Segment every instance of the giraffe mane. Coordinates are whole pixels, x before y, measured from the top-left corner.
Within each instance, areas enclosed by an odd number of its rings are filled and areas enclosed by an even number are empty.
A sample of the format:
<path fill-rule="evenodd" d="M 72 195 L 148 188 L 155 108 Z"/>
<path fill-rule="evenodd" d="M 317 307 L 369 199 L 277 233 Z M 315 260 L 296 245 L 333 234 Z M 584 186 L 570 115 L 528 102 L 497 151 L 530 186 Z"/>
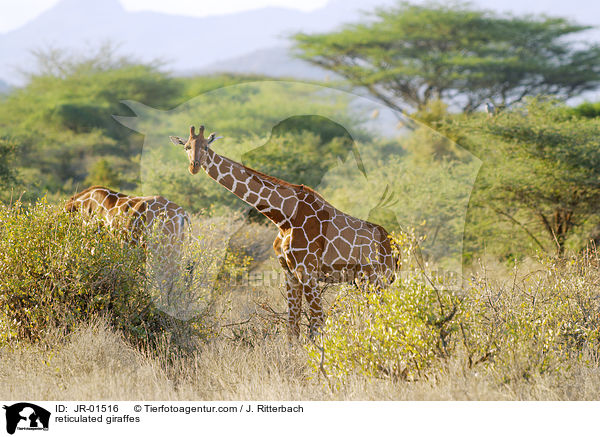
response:
<path fill-rule="evenodd" d="M 319 193 L 310 187 L 304 185 L 294 184 L 284 180 L 264 173 L 258 170 L 251 168 L 240 163 L 245 170 L 249 171 L 249 173 L 254 174 L 270 182 L 283 186 L 291 188 L 297 191 L 305 191 L 313 195 L 324 202 L 330 204 Z"/>

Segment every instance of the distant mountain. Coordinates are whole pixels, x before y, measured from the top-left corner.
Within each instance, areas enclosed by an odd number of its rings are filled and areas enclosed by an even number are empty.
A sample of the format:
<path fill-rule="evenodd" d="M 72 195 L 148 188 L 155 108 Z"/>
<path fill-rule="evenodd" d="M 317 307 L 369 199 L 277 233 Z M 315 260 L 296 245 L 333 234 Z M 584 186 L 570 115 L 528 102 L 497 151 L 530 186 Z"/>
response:
<path fill-rule="evenodd" d="M 186 72 L 184 74 L 194 74 L 217 73 L 227 72 L 228 73 L 253 74 L 262 75 L 279 78 L 295 78 L 307 80 L 326 80 L 333 77 L 331 72 L 313 65 L 303 60 L 293 57 L 287 47 L 281 46 L 257 50 L 251 53 L 216 62 L 198 70 Z"/>
<path fill-rule="evenodd" d="M 144 61 L 160 59 L 164 61 L 167 69 L 179 74 L 210 72 L 232 72 L 264 74 L 275 77 L 292 77 L 321 80 L 328 76 L 326 72 L 306 62 L 293 58 L 289 53 L 290 42 L 287 37 L 297 32 L 328 32 L 345 23 L 370 19 L 363 12 L 371 12 L 378 6 L 391 6 L 398 0 L 330 0 L 326 6 L 311 12 L 304 12 L 292 9 L 271 7 L 230 14 L 197 18 L 144 11 L 140 12 L 127 12 L 117 0 L 62 0 L 53 7 L 18 29 L 0 35 L 0 78 L 12 84 L 21 85 L 25 79 L 18 71 L 31 71 L 36 64 L 30 50 L 47 48 L 70 49 L 77 52 L 96 48 L 109 40 L 119 46 L 120 53 Z M 474 0 L 473 5 L 500 11 L 512 11 L 518 14 L 543 12 L 553 16 L 567 16 L 585 24 L 600 25 L 600 3 L 587 0 L 550 0 L 530 2 L 519 0 Z M 588 40 L 600 40 L 600 33 L 596 30 L 587 33 Z M 419 3 L 426 0 L 412 0 Z"/>
<path fill-rule="evenodd" d="M 120 52 L 144 61 L 161 58 L 172 71 L 190 71 L 199 70 L 208 66 L 270 48 L 288 46 L 287 37 L 296 32 L 316 32 L 332 30 L 343 23 L 357 20 L 361 15 L 360 10 L 372 10 L 377 4 L 391 4 L 395 0 L 332 0 L 323 8 L 310 12 L 271 7 L 230 14 L 198 18 L 150 12 L 129 12 L 123 9 L 118 0 L 62 0 L 57 5 L 18 29 L 0 35 L 0 78 L 18 84 L 24 82 L 17 70 L 31 70 L 35 64 L 30 50 L 44 48 L 61 48 L 81 50 L 97 47 L 104 42 L 111 41 L 119 45 Z"/>

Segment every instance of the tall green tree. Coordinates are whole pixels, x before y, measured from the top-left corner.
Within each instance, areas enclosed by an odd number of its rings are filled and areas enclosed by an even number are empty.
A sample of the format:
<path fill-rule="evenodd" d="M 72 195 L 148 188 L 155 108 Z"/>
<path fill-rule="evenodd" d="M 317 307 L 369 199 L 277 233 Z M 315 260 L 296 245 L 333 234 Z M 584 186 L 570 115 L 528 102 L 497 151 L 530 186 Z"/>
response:
<path fill-rule="evenodd" d="M 179 98 L 182 86 L 153 64 L 143 64 L 117 55 L 110 46 L 102 46 L 97 50 L 81 56 L 62 51 L 48 50 L 36 52 L 38 67 L 24 87 L 14 90 L 0 102 L 0 138 L 10 138 L 17 146 L 14 162 L 25 184 L 22 188 L 33 196 L 46 192 L 70 194 L 88 178 L 90 172 L 103 170 L 91 168 L 100 159 L 108 157 L 115 170 L 121 174 L 123 182 L 131 189 L 138 177 L 139 169 L 137 165 L 132 165 L 132 159 L 141 152 L 142 138 L 136 135 L 113 119 L 112 114 L 130 114 L 129 110 L 119 102 L 125 99 L 137 100 L 152 106 L 171 107 Z"/>
<path fill-rule="evenodd" d="M 84 182 L 85 185 L 102 185 L 114 189 L 118 189 L 122 183 L 120 176 L 105 158 L 99 160 L 94 164 L 93 164 L 87 177 Z"/>
<path fill-rule="evenodd" d="M 585 227 L 596 224 L 600 210 L 600 120 L 574 116 L 572 109 L 556 101 L 544 101 L 532 99 L 525 104 L 519 104 L 490 118 L 482 114 L 456 116 L 449 126 L 440 127 L 484 161 L 471 200 L 471 206 L 486 212 L 488 216 L 471 211 L 471 239 L 485 239 L 489 233 L 483 228 L 491 226 L 496 230 L 503 228 L 506 232 L 496 232 L 495 238 L 503 244 L 530 242 L 529 246 L 563 255 L 568 239 L 578 231 L 585 233 Z M 479 246 L 489 246 L 490 241 L 478 241 Z"/>
<path fill-rule="evenodd" d="M 489 11 L 476 9 L 465 3 L 430 3 L 418 5 L 402 2 L 393 8 L 376 10 L 372 19 L 364 23 L 347 25 L 338 31 L 325 34 L 296 34 L 294 38 L 298 55 L 312 63 L 338 74 L 356 86 L 364 87 L 372 95 L 389 106 L 402 110 L 421 109 L 431 100 L 441 100 L 470 112 L 488 100 L 498 105 L 508 105 L 522 100 L 526 95 L 551 94 L 559 98 L 566 98 L 600 86 L 600 45 L 574 40 L 573 36 L 589 28 L 562 18 L 502 15 Z"/>

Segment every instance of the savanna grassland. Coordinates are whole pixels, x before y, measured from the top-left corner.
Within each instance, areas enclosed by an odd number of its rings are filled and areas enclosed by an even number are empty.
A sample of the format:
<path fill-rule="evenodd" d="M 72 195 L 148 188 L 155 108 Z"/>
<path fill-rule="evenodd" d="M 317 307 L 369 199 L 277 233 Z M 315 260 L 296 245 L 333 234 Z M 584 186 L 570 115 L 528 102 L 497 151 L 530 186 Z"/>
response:
<path fill-rule="evenodd" d="M 594 400 L 600 392 L 600 258 L 594 246 L 600 242 L 600 109 L 597 102 L 571 106 L 564 101 L 600 85 L 600 47 L 574 47 L 559 38 L 586 30 L 561 19 L 498 16 L 487 12 L 405 4 L 377 16 L 405 45 L 397 48 L 365 23 L 328 35 L 294 36 L 303 57 L 338 73 L 339 82 L 311 83 L 232 75 L 176 77 L 153 65 L 118 56 L 107 46 L 82 58 L 57 51 L 38 52 L 38 67 L 24 86 L 0 96 L 0 391 L 5 399 L 345 400 Z M 271 175 L 315 188 L 338 209 L 381 225 L 392 233 L 403 265 L 395 282 L 382 290 L 366 294 L 347 284 L 323 287 L 328 319 L 320 337 L 308 339 L 306 314 L 300 340 L 290 343 L 286 332 L 287 310 L 282 274 L 271 247 L 277 228 L 203 173 L 189 175 L 184 151 L 169 143 L 169 135 L 186 136 L 192 123 L 224 136 L 213 147 L 214 151 Z M 192 230 L 173 278 L 166 289 L 154 254 L 129 242 L 126 232 L 111 231 L 63 211 L 65 201 L 76 192 L 95 184 L 137 195 L 162 195 L 184 207 L 192 215 Z M 364 86 L 374 101 L 340 90 Z M 395 63 L 392 77 L 383 66 Z M 489 31 L 501 42 L 490 44 Z M 433 26 L 441 32 L 419 32 Z"/>
<path fill-rule="evenodd" d="M 585 257 L 532 259 L 511 269 L 503 265 L 479 265 L 460 289 L 435 276 L 435 272 L 412 270 L 380 294 L 364 294 L 349 286 L 330 287 L 324 292 L 329 312 L 323 337 L 316 344 L 304 337 L 290 346 L 286 332 L 286 308 L 279 270 L 267 250 L 274 231 L 261 223 L 240 227 L 241 219 L 225 221 L 196 217 L 193 222 L 203 235 L 186 254 L 199 260 L 196 274 L 220 286 L 206 288 L 203 280 L 175 291 L 185 298 L 177 304 L 195 306 L 188 320 L 170 316 L 174 311 L 158 300 L 151 270 L 139 247 L 131 246 L 119 235 L 98 231 L 51 205 L 39 205 L 26 212 L 18 206 L 2 208 L 2 287 L 12 291 L 3 297 L 0 385 L 5 399 L 114 399 L 225 400 L 246 399 L 297 400 L 596 400 L 600 381 L 598 366 L 598 258 L 592 254 Z M 406 267 L 414 263 L 412 240 L 401 239 Z"/>

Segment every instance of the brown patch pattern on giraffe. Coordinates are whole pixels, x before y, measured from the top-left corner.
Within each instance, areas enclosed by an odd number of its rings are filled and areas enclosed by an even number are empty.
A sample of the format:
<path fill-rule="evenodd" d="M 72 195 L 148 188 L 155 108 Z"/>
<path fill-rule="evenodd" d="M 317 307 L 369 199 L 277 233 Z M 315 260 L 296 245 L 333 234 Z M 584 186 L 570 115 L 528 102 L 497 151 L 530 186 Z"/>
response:
<path fill-rule="evenodd" d="M 170 137 L 173 144 L 185 146 L 190 163 L 190 172 L 195 175 L 201 167 L 209 176 L 271 220 L 280 230 L 272 246 L 286 276 L 286 284 L 289 315 L 289 332 L 292 337 L 298 337 L 302 302 L 302 296 L 306 299 L 310 315 L 310 334 L 314 335 L 325 322 L 318 282 L 354 282 L 361 285 L 368 281 L 376 286 L 381 286 L 392 280 L 396 266 L 388 233 L 383 227 L 345 214 L 334 207 L 315 191 L 303 185 L 296 185 L 260 172 L 217 154 L 208 147 L 215 138 L 215 133 L 205 139 L 202 125 L 197 136 L 192 126 L 187 142 L 178 137 Z"/>
<path fill-rule="evenodd" d="M 182 207 L 161 196 L 129 196 L 101 186 L 92 186 L 71 197 L 65 205 L 65 210 L 69 212 L 79 211 L 88 219 L 95 217 L 99 218 L 106 225 L 111 228 L 124 228 L 133 242 L 139 243 L 142 235 L 152 229 L 157 231 L 167 238 L 160 241 L 168 246 L 164 249 L 179 251 L 179 245 L 185 237 L 187 228 L 191 222 L 189 216 Z"/>

